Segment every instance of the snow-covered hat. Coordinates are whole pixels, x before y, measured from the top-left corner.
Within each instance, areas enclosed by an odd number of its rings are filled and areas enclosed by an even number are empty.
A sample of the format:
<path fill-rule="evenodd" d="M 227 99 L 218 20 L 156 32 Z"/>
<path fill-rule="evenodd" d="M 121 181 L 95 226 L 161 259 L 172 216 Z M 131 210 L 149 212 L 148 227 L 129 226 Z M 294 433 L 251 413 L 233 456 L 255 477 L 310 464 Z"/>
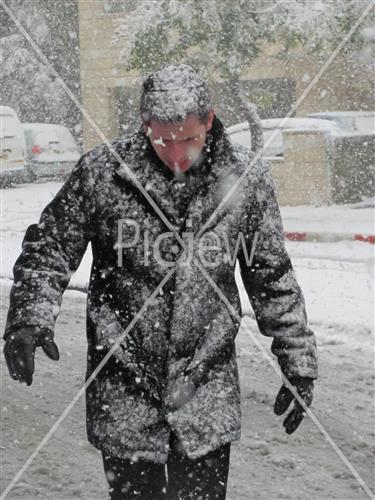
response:
<path fill-rule="evenodd" d="M 209 109 L 211 108 L 211 101 L 205 81 L 189 66 L 185 64 L 180 64 L 176 65 L 168 65 L 147 76 L 143 82 L 143 89 L 140 102 L 140 110 L 143 121 L 147 123 L 152 119 L 163 122 L 172 123 L 183 121 L 189 114 L 194 113 L 198 115 L 202 122 L 206 121 Z"/>

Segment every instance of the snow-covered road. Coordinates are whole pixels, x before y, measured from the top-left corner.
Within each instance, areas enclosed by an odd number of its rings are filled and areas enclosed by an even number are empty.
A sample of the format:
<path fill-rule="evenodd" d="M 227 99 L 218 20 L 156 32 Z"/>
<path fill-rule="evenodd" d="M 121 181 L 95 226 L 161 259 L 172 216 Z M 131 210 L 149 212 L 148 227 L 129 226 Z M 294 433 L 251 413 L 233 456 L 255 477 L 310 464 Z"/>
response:
<path fill-rule="evenodd" d="M 244 320 L 237 338 L 237 358 L 241 384 L 242 434 L 241 441 L 233 442 L 228 487 L 228 500 L 306 500 L 364 500 L 368 498 L 359 487 L 357 482 L 310 419 L 306 418 L 296 433 L 288 437 L 282 427 L 283 417 L 275 417 L 272 407 L 280 384 L 279 378 L 252 342 L 251 331 L 269 352 L 270 339 L 259 335 L 254 320 Z M 2 474 L 0 487 L 2 491 L 19 470 L 72 400 L 84 382 L 86 362 L 85 311 L 86 295 L 76 291 L 66 291 L 54 338 L 60 350 L 60 361 L 49 360 L 39 348 L 36 354 L 34 382 L 30 387 L 11 380 L 2 359 L 1 365 L 2 409 L 1 417 L 2 439 Z M 356 347 L 333 340 L 334 332 L 322 325 L 315 325 L 319 346 L 320 378 L 317 382 L 312 410 L 316 416 L 368 485 L 374 492 L 373 460 L 375 449 L 374 408 L 371 404 L 374 394 L 373 357 L 367 341 Z M 81 397 L 11 492 L 8 499 L 37 500 L 45 499 L 64 500 L 101 500 L 105 499 L 106 487 L 100 453 L 87 442 L 85 426 L 85 399 Z M 1 315 L 4 321 L 11 282 L 2 280 Z M 355 337 L 356 329 L 350 334 Z"/>
<path fill-rule="evenodd" d="M 319 348 L 320 374 L 313 405 L 315 414 L 370 487 L 375 488 L 372 472 L 375 434 L 373 428 L 374 409 L 370 402 L 374 394 L 373 351 L 373 272 L 374 246 L 363 242 L 342 242 L 336 243 L 316 243 L 286 242 L 305 296 L 310 323 L 317 336 Z M 289 437 L 282 431 L 282 418 L 275 417 L 271 408 L 280 383 L 276 374 L 251 341 L 252 331 L 269 350 L 270 339 L 259 336 L 247 298 L 239 282 L 244 312 L 251 317 L 244 320 L 237 339 L 238 364 L 240 372 L 243 415 L 242 441 L 233 444 L 228 490 L 228 500 L 269 499 L 361 499 L 368 498 L 311 421 L 307 419 L 295 435 Z M 39 349 L 36 356 L 36 371 L 33 386 L 27 387 L 11 380 L 2 359 L 2 462 L 3 468 L 2 491 L 71 400 L 83 382 L 86 362 L 85 319 L 85 294 L 72 290 L 66 292 L 56 331 L 56 340 L 62 357 L 58 363 L 50 361 Z M 82 397 L 7 498 L 101 499 L 105 497 L 106 487 L 99 453 L 86 441 L 84 403 Z M 20 251 L 23 234 L 28 225 L 37 221 L 42 209 L 58 190 L 60 184 L 48 183 L 19 186 L 14 189 L 2 191 L 2 222 L 0 234 L 2 251 L 1 274 L 2 321 L 6 314 L 13 264 Z M 316 230 L 317 224 L 329 229 L 336 220 L 348 231 L 362 224 L 361 231 L 371 232 L 373 213 L 371 209 L 287 207 L 282 209 L 285 230 Z M 71 282 L 72 288 L 84 288 L 87 283 L 91 259 L 88 251 Z"/>

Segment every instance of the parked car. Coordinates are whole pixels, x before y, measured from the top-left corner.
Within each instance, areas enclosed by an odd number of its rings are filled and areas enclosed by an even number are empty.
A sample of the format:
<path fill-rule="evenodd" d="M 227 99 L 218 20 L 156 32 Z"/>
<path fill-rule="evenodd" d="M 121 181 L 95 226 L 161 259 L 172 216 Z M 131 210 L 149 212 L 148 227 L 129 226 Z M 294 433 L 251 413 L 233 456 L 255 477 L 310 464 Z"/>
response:
<path fill-rule="evenodd" d="M 0 187 L 4 187 L 16 182 L 23 182 L 29 180 L 25 154 L 26 150 L 25 138 L 22 125 L 14 109 L 7 106 L 0 106 Z"/>
<path fill-rule="evenodd" d="M 70 131 L 65 127 L 60 125 L 41 123 L 23 123 L 26 146 L 28 165 L 32 175 L 36 178 L 46 177 L 61 178 L 66 178 L 75 166 L 81 155 L 81 151 Z"/>
<path fill-rule="evenodd" d="M 375 111 L 331 111 L 327 112 L 321 112 L 311 113 L 307 115 L 308 117 L 326 120 L 334 123 L 344 131 L 350 133 L 371 134 L 375 134 Z"/>
<path fill-rule="evenodd" d="M 337 125 L 326 120 L 307 118 L 286 118 L 265 119 L 260 121 L 263 129 L 264 148 L 263 157 L 278 157 L 283 156 L 283 142 L 282 131 L 287 129 L 304 130 L 320 130 L 325 133 L 334 134 L 340 134 L 342 131 Z M 248 122 L 244 122 L 227 128 L 227 132 L 233 141 L 250 148 L 251 146 L 251 140 Z"/>

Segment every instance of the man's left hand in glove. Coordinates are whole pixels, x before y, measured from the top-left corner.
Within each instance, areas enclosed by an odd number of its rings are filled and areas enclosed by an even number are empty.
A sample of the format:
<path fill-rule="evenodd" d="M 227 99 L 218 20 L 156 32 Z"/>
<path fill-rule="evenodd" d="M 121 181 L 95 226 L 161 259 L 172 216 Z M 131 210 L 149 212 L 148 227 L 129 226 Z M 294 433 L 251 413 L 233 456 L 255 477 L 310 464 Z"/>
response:
<path fill-rule="evenodd" d="M 275 401 L 274 411 L 277 416 L 282 415 L 289 407 L 293 400 L 294 402 L 294 406 L 285 419 L 283 423 L 285 430 L 288 434 L 292 434 L 298 427 L 302 421 L 305 415 L 305 411 L 301 405 L 286 385 L 283 385 L 279 391 Z M 289 381 L 294 387 L 296 391 L 305 403 L 308 408 L 311 404 L 313 399 L 313 394 L 314 382 L 312 378 L 302 377 L 298 378 L 291 378 Z"/>

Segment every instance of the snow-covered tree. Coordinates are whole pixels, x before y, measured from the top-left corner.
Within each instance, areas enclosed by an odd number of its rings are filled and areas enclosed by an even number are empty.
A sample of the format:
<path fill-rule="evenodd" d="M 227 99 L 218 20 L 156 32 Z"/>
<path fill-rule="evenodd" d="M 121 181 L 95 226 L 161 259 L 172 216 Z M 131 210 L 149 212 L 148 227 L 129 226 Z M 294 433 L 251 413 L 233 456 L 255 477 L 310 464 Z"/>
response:
<path fill-rule="evenodd" d="M 303 44 L 304 50 L 319 53 L 332 49 L 357 20 L 368 5 L 368 0 L 281 0 L 277 1 L 263 0 L 143 0 L 129 13 L 129 17 L 120 24 L 113 37 L 114 44 L 126 39 L 127 65 L 129 69 L 138 69 L 145 72 L 155 69 L 163 64 L 183 61 L 192 64 L 201 73 L 207 76 L 214 75 L 229 79 L 240 78 L 244 72 L 261 53 L 266 42 L 277 41 L 280 45 L 280 53 L 284 54 L 290 49 Z M 359 29 L 353 35 L 350 42 L 346 46 L 345 51 L 361 50 L 368 43 L 363 35 L 363 29 Z M 371 26 L 372 11 L 364 22 L 362 27 Z"/>
<path fill-rule="evenodd" d="M 73 105 L 68 95 L 48 67 L 40 59 L 31 46 L 4 9 L 0 5 L 0 19 L 1 23 L 0 40 L 0 92 L 1 104 L 13 107 L 19 115 L 22 121 L 39 121 L 64 124 L 72 127 L 80 121 L 80 112 Z M 75 94 L 79 96 L 79 54 L 77 26 L 72 21 L 76 8 L 74 1 L 62 2 L 55 0 L 47 2 L 40 0 L 7 0 L 6 4 L 61 77 L 70 87 Z"/>
<path fill-rule="evenodd" d="M 368 4 L 368 0 L 288 0 L 284 1 L 254 0 L 144 0 L 135 7 L 124 22 L 119 24 L 113 39 L 114 43 L 125 43 L 124 52 L 128 69 L 147 73 L 166 63 L 183 62 L 191 65 L 208 78 L 225 80 L 232 91 L 240 97 L 244 107 L 250 112 L 250 120 L 257 120 L 242 92 L 240 82 L 242 76 L 259 56 L 267 43 L 274 42 L 278 44 L 280 57 L 287 58 L 291 50 L 302 45 L 306 51 L 310 51 L 316 54 L 325 54 L 339 43 L 340 39 L 360 16 Z M 346 48 L 347 53 L 363 49 L 367 42 L 360 29 L 353 36 L 350 43 Z"/>

